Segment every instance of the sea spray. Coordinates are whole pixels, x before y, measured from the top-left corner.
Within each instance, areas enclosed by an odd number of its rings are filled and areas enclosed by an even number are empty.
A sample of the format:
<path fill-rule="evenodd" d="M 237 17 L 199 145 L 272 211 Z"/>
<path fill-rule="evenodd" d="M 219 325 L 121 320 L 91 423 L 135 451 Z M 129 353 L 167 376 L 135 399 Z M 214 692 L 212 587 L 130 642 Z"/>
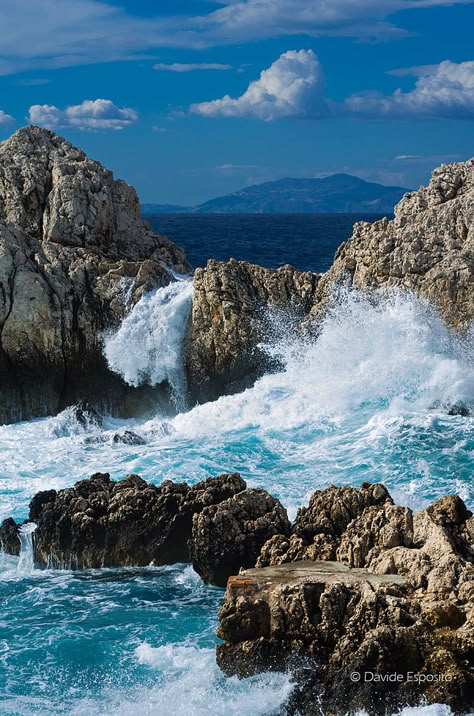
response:
<path fill-rule="evenodd" d="M 185 385 L 182 350 L 192 298 L 193 284 L 188 279 L 174 282 L 165 287 L 153 291 L 142 297 L 127 316 L 116 333 L 106 336 L 104 343 L 104 351 L 109 367 L 115 372 L 121 375 L 129 385 L 138 386 L 146 384 L 154 386 L 166 381 L 170 385 L 179 408 L 184 405 Z"/>
<path fill-rule="evenodd" d="M 33 535 L 37 528 L 37 524 L 31 522 L 21 525 L 18 532 L 21 545 L 19 559 L 17 568 L 19 573 L 28 573 L 32 571 L 34 567 L 34 554 Z"/>

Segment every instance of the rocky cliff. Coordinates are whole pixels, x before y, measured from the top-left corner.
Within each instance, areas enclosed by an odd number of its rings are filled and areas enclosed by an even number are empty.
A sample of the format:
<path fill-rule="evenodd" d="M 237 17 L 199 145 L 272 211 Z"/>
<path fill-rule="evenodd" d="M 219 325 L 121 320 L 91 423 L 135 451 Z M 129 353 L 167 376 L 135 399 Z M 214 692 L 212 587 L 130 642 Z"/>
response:
<path fill-rule="evenodd" d="M 270 337 L 268 310 L 285 307 L 288 313 L 283 331 L 290 331 L 301 323 L 307 328 L 316 327 L 336 289 L 341 286 L 362 291 L 397 289 L 412 291 L 428 300 L 439 309 L 448 324 L 464 330 L 474 318 L 474 159 L 464 163 L 447 164 L 436 169 L 428 186 L 405 196 L 396 208 L 394 220 L 383 219 L 372 224 L 362 222 L 355 225 L 353 237 L 339 248 L 332 267 L 326 274 L 302 273 L 287 265 L 275 271 L 232 260 L 227 263 L 210 261 L 205 269 L 196 271 L 191 324 L 186 357 L 190 381 L 198 398 L 209 398 L 250 385 L 272 363 L 258 344 Z"/>
<path fill-rule="evenodd" d="M 446 321 L 452 326 L 464 328 L 474 319 L 474 158 L 464 163 L 444 164 L 434 171 L 429 185 L 405 196 L 396 207 L 394 221 L 384 219 L 373 224 L 362 222 L 355 224 L 353 237 L 339 248 L 333 265 L 318 286 L 313 313 L 320 314 L 320 306 L 325 304 L 334 286 L 341 283 L 356 289 L 398 288 L 412 291 L 426 298 L 439 309 Z"/>
<path fill-rule="evenodd" d="M 147 291 L 170 282 L 169 268 L 183 273 L 190 270 L 183 252 L 167 239 L 154 234 L 140 217 L 140 207 L 135 190 L 122 181 L 116 181 L 112 173 L 51 131 L 32 126 L 20 130 L 0 146 L 0 422 L 9 422 L 54 413 L 81 398 L 93 398 L 95 402 L 124 413 L 134 412 L 146 392 L 130 389 L 108 370 L 102 355 L 101 337 L 104 330 L 117 325 L 129 307 Z"/>
<path fill-rule="evenodd" d="M 260 345 L 261 341 L 269 339 L 274 331 L 278 331 L 278 321 L 270 321 L 271 315 L 282 318 L 282 332 L 306 319 L 313 305 L 320 275 L 296 271 L 294 267 L 287 265 L 275 270 L 231 259 L 226 263 L 210 260 L 205 269 L 197 269 L 195 273 L 192 312 L 186 350 L 186 360 L 188 379 L 193 395 L 199 399 L 214 399 L 224 392 L 234 392 L 248 387 L 272 365 L 272 361 Z"/>

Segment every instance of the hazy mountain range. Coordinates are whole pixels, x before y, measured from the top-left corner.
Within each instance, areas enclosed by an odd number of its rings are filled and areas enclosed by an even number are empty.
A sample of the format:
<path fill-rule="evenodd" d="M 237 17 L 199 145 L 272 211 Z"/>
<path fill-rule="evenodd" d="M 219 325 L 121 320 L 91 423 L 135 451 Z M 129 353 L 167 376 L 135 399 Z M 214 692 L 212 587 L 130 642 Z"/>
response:
<path fill-rule="evenodd" d="M 392 213 L 395 206 L 408 189 L 402 187 L 382 185 L 365 181 L 357 177 L 345 174 L 337 174 L 321 178 L 306 178 L 300 179 L 288 178 L 247 187 L 237 192 L 213 199 L 195 207 L 153 204 L 144 204 L 142 210 L 144 214 L 173 213 L 283 213 Z"/>

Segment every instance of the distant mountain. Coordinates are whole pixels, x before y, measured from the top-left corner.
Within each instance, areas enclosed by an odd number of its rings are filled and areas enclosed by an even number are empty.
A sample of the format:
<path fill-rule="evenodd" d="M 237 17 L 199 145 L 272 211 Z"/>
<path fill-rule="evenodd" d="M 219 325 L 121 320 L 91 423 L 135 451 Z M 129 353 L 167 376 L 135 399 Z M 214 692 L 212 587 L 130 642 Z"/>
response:
<path fill-rule="evenodd" d="M 168 204 L 152 204 L 148 203 L 142 205 L 142 214 L 157 214 L 180 213 L 191 213 L 195 211 L 194 207 L 185 207 L 176 205 Z"/>
<path fill-rule="evenodd" d="M 396 204 L 408 190 L 402 187 L 390 186 L 367 182 L 357 177 L 345 174 L 337 174 L 322 178 L 286 179 L 251 186 L 229 195 L 210 200 L 194 208 L 172 207 L 165 208 L 158 205 L 144 205 L 144 213 L 170 213 L 186 211 L 196 213 L 270 213 L 374 213 L 391 214 Z M 150 212 L 146 207 L 155 207 Z"/>

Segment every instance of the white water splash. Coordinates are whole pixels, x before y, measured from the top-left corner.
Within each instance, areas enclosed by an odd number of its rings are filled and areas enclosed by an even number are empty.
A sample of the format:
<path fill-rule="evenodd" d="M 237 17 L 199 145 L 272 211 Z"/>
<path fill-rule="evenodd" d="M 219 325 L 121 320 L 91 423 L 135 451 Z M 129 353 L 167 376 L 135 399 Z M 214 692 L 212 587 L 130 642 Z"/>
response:
<path fill-rule="evenodd" d="M 179 280 L 143 296 L 124 320 L 117 332 L 105 338 L 104 353 L 111 370 L 121 375 L 129 385 L 138 386 L 146 384 L 155 386 L 165 381 L 169 383 L 176 397 L 181 400 L 185 389 L 183 371 L 182 350 L 192 298 L 193 286 L 191 280 Z"/>
<path fill-rule="evenodd" d="M 34 556 L 33 535 L 37 528 L 37 524 L 30 522 L 25 524 L 21 525 L 18 532 L 21 545 L 20 553 L 17 570 L 20 573 L 30 573 L 34 568 Z"/>

